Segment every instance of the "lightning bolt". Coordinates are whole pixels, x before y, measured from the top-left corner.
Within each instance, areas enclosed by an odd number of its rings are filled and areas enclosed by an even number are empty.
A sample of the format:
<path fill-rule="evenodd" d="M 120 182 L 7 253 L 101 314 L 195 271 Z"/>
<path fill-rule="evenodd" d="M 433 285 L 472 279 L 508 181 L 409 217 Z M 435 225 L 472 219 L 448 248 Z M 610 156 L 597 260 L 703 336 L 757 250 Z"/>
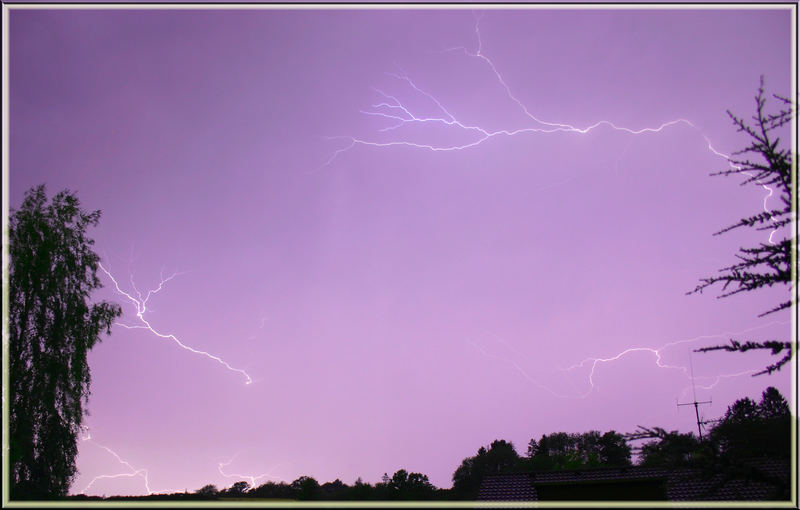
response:
<path fill-rule="evenodd" d="M 162 272 L 159 285 L 154 289 L 147 292 L 143 297 L 141 292 L 137 289 L 131 276 L 131 284 L 134 290 L 136 296 L 122 290 L 116 278 L 99 262 L 99 267 L 108 277 L 113 283 L 118 293 L 128 299 L 136 308 L 136 316 L 141 324 L 132 325 L 116 322 L 115 324 L 127 329 L 144 329 L 148 330 L 155 335 L 161 338 L 171 340 L 183 349 L 188 351 L 208 358 L 217 362 L 230 371 L 242 374 L 246 379 L 245 384 L 249 385 L 254 381 L 245 370 L 232 367 L 232 366 L 222 359 L 207 352 L 192 348 L 179 340 L 175 335 L 162 333 L 158 331 L 145 319 L 144 315 L 147 310 L 147 303 L 151 297 L 159 292 L 163 289 L 165 284 L 177 276 L 182 273 L 175 273 L 165 279 Z"/>
<path fill-rule="evenodd" d="M 131 274 L 130 282 L 133 292 L 126 292 L 121 288 L 117 279 L 99 262 L 99 267 L 113 283 L 117 292 L 129 300 L 136 307 L 136 316 L 140 324 L 131 325 L 119 322 L 114 323 L 127 329 L 147 329 L 158 337 L 171 340 L 183 349 L 216 361 L 230 371 L 242 374 L 246 379 L 245 384 L 251 384 L 253 380 L 245 370 L 234 368 L 222 359 L 207 352 L 192 348 L 179 340 L 175 335 L 161 333 L 154 328 L 144 316 L 148 309 L 148 302 L 154 295 L 162 291 L 165 285 L 174 278 L 184 273 L 176 272 L 165 278 L 162 270 L 158 286 L 144 293 L 138 289 Z M 98 480 L 109 479 L 141 477 L 148 495 L 154 494 L 150 484 L 148 469 L 144 468 L 137 469 L 112 449 L 92 439 L 90 431 L 87 427 L 82 426 L 83 437 L 80 439 L 84 442 L 91 442 L 111 455 L 128 470 L 122 473 L 98 475 L 91 480 L 82 491 L 85 495 Z M 260 328 L 263 328 L 266 318 L 262 317 Z M 256 477 L 244 477 L 254 480 L 262 476 Z"/>
<path fill-rule="evenodd" d="M 250 481 L 250 486 L 254 488 L 256 487 L 256 480 L 267 478 L 286 482 L 286 480 L 271 473 L 281 465 L 277 464 L 268 470 L 266 473 L 257 475 L 247 475 L 235 473 L 225 473 L 222 468 L 230 465 L 238 456 L 242 452 L 237 452 L 228 462 L 222 462 L 218 464 L 218 471 L 224 476 L 228 478 L 236 478 L 240 480 L 244 479 Z"/>
<path fill-rule="evenodd" d="M 604 363 L 610 363 L 636 352 L 647 352 L 653 355 L 656 368 L 681 371 L 690 381 L 689 367 L 680 365 L 670 365 L 665 363 L 662 357 L 665 350 L 678 345 L 695 342 L 706 339 L 719 338 L 743 334 L 777 325 L 787 325 L 789 321 L 775 321 L 770 323 L 735 332 L 726 332 L 704 335 L 668 342 L 658 347 L 631 347 L 606 358 L 594 357 L 589 357 L 567 368 L 558 368 L 563 374 L 590 365 L 587 381 L 588 390 L 582 393 L 576 389 L 576 394 L 566 394 L 557 392 L 534 377 L 527 371 L 514 358 L 489 352 L 472 339 L 463 340 L 485 358 L 498 360 L 509 365 L 525 379 L 535 386 L 548 392 L 557 398 L 575 398 L 586 399 L 597 387 L 594 379 L 599 366 Z M 739 377 L 756 373 L 757 369 L 752 369 L 735 373 L 704 376 L 695 376 L 695 380 L 709 381 L 696 386 L 705 389 L 713 389 L 722 379 Z M 507 347 L 518 358 L 524 357 L 518 350 L 497 335 L 491 334 L 493 338 Z M 681 399 L 687 390 L 693 388 L 689 386 L 681 392 Z"/>
<path fill-rule="evenodd" d="M 461 144 L 445 145 L 398 140 L 381 142 L 348 136 L 335 136 L 326 138 L 349 140 L 349 144 L 335 152 L 321 167 L 329 166 L 340 154 L 348 151 L 357 145 L 380 147 L 405 146 L 434 151 L 452 151 L 463 150 L 478 146 L 492 138 L 500 136 L 514 136 L 527 133 L 544 133 L 569 132 L 585 134 L 601 126 L 607 126 L 613 129 L 636 135 L 653 132 L 660 132 L 668 127 L 679 124 L 685 124 L 691 127 L 696 127 L 690 121 L 681 118 L 666 122 L 655 128 L 649 127 L 634 129 L 618 126 L 610 121 L 602 120 L 582 129 L 571 125 L 545 122 L 534 117 L 524 108 L 525 113 L 540 126 L 513 129 L 488 130 L 477 125 L 471 125 L 459 120 L 453 115 L 431 94 L 418 87 L 412 79 L 404 74 L 387 73 L 387 75 L 406 82 L 413 90 L 433 100 L 444 116 L 434 117 L 418 115 L 408 106 L 395 96 L 390 95 L 379 89 L 373 89 L 388 101 L 371 105 L 373 111 L 360 111 L 364 114 L 383 117 L 395 121 L 393 125 L 380 129 L 379 133 L 395 130 L 406 124 L 439 124 L 459 129 L 472 137 L 471 141 Z M 510 96 L 517 102 L 516 97 Z"/>
<path fill-rule="evenodd" d="M 89 428 L 85 426 L 81 426 L 83 437 L 81 437 L 81 442 L 90 442 L 112 455 L 117 461 L 128 469 L 128 472 L 109 475 L 105 474 L 96 476 L 90 481 L 82 491 L 83 494 L 87 494 L 92 485 L 99 480 L 106 479 L 129 478 L 138 477 L 142 477 L 148 496 L 154 493 L 151 488 L 148 471 L 146 468 L 140 469 L 135 468 L 112 449 L 95 441 L 92 437 Z"/>
<path fill-rule="evenodd" d="M 737 171 L 746 175 L 751 178 L 756 177 L 751 173 L 742 169 L 742 167 L 734 163 L 730 156 L 720 152 L 715 149 L 708 138 L 704 136 L 708 149 L 716 155 L 725 158 L 728 162 L 730 168 L 737 170 Z M 768 207 L 768 201 L 773 194 L 773 190 L 760 181 L 756 180 L 757 183 L 766 191 L 766 195 L 764 196 L 762 208 L 769 216 L 770 220 L 775 219 Z M 774 245 L 773 237 L 778 229 L 776 228 L 771 231 L 768 238 L 768 242 Z"/>
<path fill-rule="evenodd" d="M 730 156 L 716 150 L 707 137 L 697 126 L 687 119 L 679 118 L 665 122 L 656 127 L 647 127 L 636 129 L 617 125 L 609 120 L 601 120 L 582 128 L 569 124 L 542 120 L 529 111 L 527 107 L 513 92 L 493 61 L 484 53 L 480 25 L 481 17 L 473 11 L 475 36 L 478 47 L 474 52 L 463 46 L 452 47 L 440 51 L 440 53 L 461 52 L 467 57 L 479 60 L 487 66 L 508 97 L 534 125 L 512 130 L 507 129 L 491 130 L 459 120 L 436 96 L 420 87 L 398 66 L 400 73 L 385 73 L 391 77 L 403 82 L 418 95 L 433 103 L 438 111 L 438 115 L 426 116 L 418 113 L 396 96 L 373 88 L 384 100 L 371 105 L 371 110 L 360 110 L 361 114 L 389 119 L 393 124 L 378 130 L 379 134 L 397 130 L 403 126 L 433 124 L 459 131 L 469 138 L 469 142 L 458 144 L 442 144 L 414 142 L 407 140 L 376 141 L 352 136 L 334 136 L 327 139 L 347 140 L 347 144 L 334 152 L 321 168 L 329 166 L 337 157 L 359 145 L 383 148 L 397 146 L 404 146 L 432 151 L 453 151 L 470 149 L 498 136 L 515 136 L 528 133 L 543 134 L 563 132 L 585 135 L 601 127 L 634 135 L 660 132 L 672 126 L 685 125 L 699 132 L 707 142 L 708 150 L 715 155 L 724 158 L 730 166 L 749 176 L 754 177 L 736 165 Z M 774 193 L 771 188 L 760 181 L 756 181 L 766 192 L 763 202 L 763 210 L 773 219 L 766 203 Z M 774 229 L 769 236 L 769 242 L 773 244 Z"/>
<path fill-rule="evenodd" d="M 624 350 L 613 356 L 608 358 L 587 358 L 577 364 L 561 370 L 567 372 L 577 368 L 581 368 L 587 363 L 591 361 L 591 366 L 588 381 L 590 387 L 588 391 L 580 396 L 580 398 L 586 398 L 595 388 L 594 377 L 597 366 L 601 363 L 606 363 L 618 360 L 630 353 L 635 352 L 649 352 L 655 356 L 655 363 L 658 368 L 675 369 L 683 371 L 685 374 L 688 370 L 687 367 L 681 366 L 665 365 L 662 360 L 661 348 L 637 347 L 633 347 Z"/>
<path fill-rule="evenodd" d="M 490 130 L 475 124 L 469 123 L 460 118 L 432 93 L 421 87 L 399 66 L 396 73 L 387 72 L 386 75 L 404 84 L 415 97 L 424 99 L 436 113 L 431 115 L 424 115 L 398 96 L 377 88 L 373 89 L 381 99 L 370 105 L 370 109 L 359 111 L 364 115 L 381 118 L 391 122 L 377 131 L 382 134 L 396 132 L 407 126 L 437 126 L 463 135 L 467 141 L 449 144 L 413 141 L 401 138 L 382 141 L 352 136 L 328 137 L 347 141 L 346 145 L 336 150 L 321 167 L 332 165 L 336 158 L 360 145 L 381 148 L 403 146 L 437 152 L 467 150 L 478 146 L 496 137 L 504 136 L 508 137 L 527 134 L 573 133 L 577 135 L 586 135 L 599 128 L 605 128 L 633 135 L 641 135 L 661 132 L 668 128 L 682 125 L 698 132 L 706 142 L 708 151 L 717 157 L 724 158 L 728 165 L 746 175 L 753 177 L 734 162 L 730 156 L 714 148 L 709 138 L 691 120 L 679 118 L 665 122 L 655 127 L 632 128 L 618 125 L 609 120 L 600 120 L 584 127 L 545 120 L 534 115 L 515 94 L 493 61 L 483 50 L 483 41 L 480 28 L 481 17 L 474 12 L 474 32 L 477 45 L 475 51 L 462 46 L 444 49 L 438 53 L 459 52 L 469 58 L 478 60 L 488 69 L 507 97 L 530 122 L 530 126 L 517 129 L 502 129 Z M 606 358 L 587 358 L 578 364 L 563 370 L 567 372 L 591 363 L 588 379 L 589 390 L 579 396 L 585 399 L 595 388 L 594 376 L 599 365 L 613 362 L 633 352 L 646 352 L 653 355 L 656 368 L 677 370 L 689 377 L 687 366 L 667 365 L 662 359 L 663 350 L 675 345 L 739 333 L 724 333 L 716 335 L 704 335 L 665 344 L 657 348 L 647 347 L 632 347 Z M 500 360 L 508 364 L 528 381 L 558 397 L 564 397 L 530 375 L 513 359 L 489 353 L 473 341 L 465 340 L 483 356 Z M 761 207 L 772 218 L 768 203 L 773 194 L 772 188 L 756 180 L 766 193 Z M 753 372 L 713 376 L 713 386 L 723 378 L 739 376 Z M 774 229 L 769 235 L 768 241 L 773 244 Z M 547 186 L 551 187 L 568 182 L 568 180 Z"/>
<path fill-rule="evenodd" d="M 567 372 L 583 367 L 588 363 L 592 363 L 587 381 L 590 389 L 580 397 L 585 398 L 596 389 L 594 378 L 597 367 L 601 364 L 616 361 L 633 352 L 649 352 L 655 356 L 655 363 L 658 368 L 678 370 L 684 373 L 686 377 L 690 379 L 689 368 L 685 366 L 668 365 L 663 362 L 662 355 L 664 350 L 677 345 L 694 342 L 705 339 L 739 335 L 777 325 L 787 325 L 788 321 L 775 321 L 770 323 L 735 332 L 726 332 L 708 335 L 701 335 L 687 339 L 678 340 L 666 343 L 657 348 L 647 347 L 634 347 L 626 349 L 608 358 L 589 357 L 576 364 L 560 370 Z M 715 379 L 710 387 L 700 386 L 705 389 L 713 388 L 723 378 L 737 377 L 755 372 L 755 370 L 751 370 L 732 374 L 726 374 L 715 376 L 701 376 L 700 379 Z"/>

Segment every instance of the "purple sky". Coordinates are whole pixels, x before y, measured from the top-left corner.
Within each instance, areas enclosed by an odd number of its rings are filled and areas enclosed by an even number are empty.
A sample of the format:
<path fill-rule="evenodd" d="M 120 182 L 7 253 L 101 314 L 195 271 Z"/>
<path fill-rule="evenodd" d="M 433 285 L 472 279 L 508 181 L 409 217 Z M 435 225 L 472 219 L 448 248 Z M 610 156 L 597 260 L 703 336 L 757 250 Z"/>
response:
<path fill-rule="evenodd" d="M 790 312 L 756 318 L 787 295 L 785 288 L 718 300 L 716 290 L 686 297 L 701 278 L 732 262 L 736 248 L 766 240 L 766 233 L 737 232 L 714 238 L 711 233 L 761 209 L 765 190 L 707 174 L 727 168 L 726 155 L 747 143 L 727 119 L 726 108 L 749 118 L 761 73 L 770 92 L 791 95 L 791 15 L 786 9 L 370 10 L 12 10 L 10 17 L 10 205 L 16 207 L 29 186 L 45 182 L 50 194 L 67 187 L 77 192 L 84 206 L 104 212 L 94 237 L 104 265 L 127 294 L 157 288 L 162 276 L 180 273 L 149 299 L 144 319 L 157 331 L 223 361 L 230 367 L 146 330 L 117 327 L 91 353 L 90 440 L 81 442 L 74 491 L 109 495 L 197 489 L 208 482 L 224 488 L 246 476 L 290 481 L 302 475 L 351 483 L 358 477 L 373 483 L 401 468 L 426 473 L 436 486 L 447 487 L 459 462 L 496 438 L 511 440 L 522 455 L 530 438 L 557 431 L 632 431 L 639 425 L 695 431 L 694 412 L 675 403 L 692 400 L 689 351 L 749 330 L 738 338 L 790 338 Z M 748 375 L 773 360 L 768 354 L 692 354 L 698 399 L 714 401 L 701 409 L 706 418 L 719 417 L 730 403 L 772 385 L 793 401 L 791 369 L 753 379 Z M 102 273 L 105 287 L 95 296 L 122 304 L 124 325 L 142 326 L 134 307 Z M 629 130 L 662 129 L 634 134 L 604 124 L 583 133 L 553 123 L 584 129 L 604 119 Z"/>

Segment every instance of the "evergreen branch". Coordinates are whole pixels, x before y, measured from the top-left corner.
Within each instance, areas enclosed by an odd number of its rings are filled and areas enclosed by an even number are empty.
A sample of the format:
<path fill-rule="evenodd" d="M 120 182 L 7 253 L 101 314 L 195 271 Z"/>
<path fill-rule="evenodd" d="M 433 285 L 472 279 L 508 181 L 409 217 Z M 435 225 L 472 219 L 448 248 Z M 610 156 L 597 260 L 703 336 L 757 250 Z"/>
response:
<path fill-rule="evenodd" d="M 770 211 L 764 211 L 759 214 L 745 218 L 740 219 L 738 223 L 729 226 L 713 234 L 715 236 L 719 235 L 734 229 L 745 226 L 749 227 L 753 227 L 758 224 L 762 224 L 771 221 L 772 223 L 764 227 L 766 229 L 771 229 L 779 222 L 774 219 L 791 213 L 790 209 L 785 208 L 783 209 L 774 209 Z M 780 219 L 781 227 L 791 221 L 791 217 L 788 220 Z"/>
<path fill-rule="evenodd" d="M 770 350 L 772 355 L 776 355 L 785 350 L 787 351 L 781 359 L 762 370 L 752 375 L 754 376 L 768 374 L 778 370 L 791 360 L 794 351 L 792 342 L 787 342 L 778 340 L 758 341 L 751 341 L 741 342 L 730 338 L 730 344 L 711 346 L 695 349 L 694 352 L 707 352 L 721 350 L 732 352 L 746 352 L 752 350 Z"/>

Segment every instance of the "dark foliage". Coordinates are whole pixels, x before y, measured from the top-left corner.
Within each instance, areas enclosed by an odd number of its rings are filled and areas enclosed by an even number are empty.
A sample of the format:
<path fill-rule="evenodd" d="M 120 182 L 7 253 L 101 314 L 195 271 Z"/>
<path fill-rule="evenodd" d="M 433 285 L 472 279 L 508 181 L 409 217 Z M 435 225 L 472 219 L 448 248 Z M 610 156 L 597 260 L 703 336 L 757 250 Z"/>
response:
<path fill-rule="evenodd" d="M 746 397 L 738 400 L 729 406 L 725 414 L 710 430 L 706 439 L 702 440 L 691 433 L 668 432 L 658 427 L 651 428 L 641 427 L 637 433 L 629 435 L 629 439 L 652 439 L 640 448 L 639 465 L 669 467 L 705 467 L 721 472 L 742 462 L 760 458 L 777 459 L 788 459 L 791 451 L 791 429 L 792 419 L 788 403 L 777 389 L 769 387 L 762 394 L 761 402 L 757 403 Z"/>
<path fill-rule="evenodd" d="M 212 484 L 208 484 L 197 490 L 195 493 L 196 494 L 203 496 L 211 497 L 215 497 L 219 494 L 219 490 L 216 486 Z"/>
<path fill-rule="evenodd" d="M 785 285 L 791 289 L 792 275 L 792 240 L 785 227 L 790 225 L 794 216 L 792 210 L 792 155 L 789 149 L 779 147 L 780 139 L 775 132 L 790 122 L 794 115 L 794 106 L 790 100 L 777 95 L 772 96 L 781 104 L 777 113 L 769 113 L 765 110 L 766 102 L 762 77 L 756 98 L 756 112 L 753 126 L 728 111 L 729 115 L 738 131 L 747 134 L 751 140 L 750 145 L 735 153 L 730 168 L 711 175 L 745 175 L 742 185 L 754 184 L 760 186 L 767 186 L 773 190 L 773 202 L 776 198 L 780 202 L 776 208 L 746 217 L 714 234 L 718 235 L 741 227 L 770 232 L 769 241 L 754 247 L 741 248 L 736 256 L 739 261 L 718 271 L 723 274 L 702 279 L 700 284 L 689 294 L 702 292 L 705 288 L 718 284 L 722 285 L 720 298 L 776 285 Z M 792 343 L 783 339 L 742 341 L 732 339 L 729 344 L 700 348 L 698 352 L 720 350 L 743 352 L 754 349 L 770 350 L 775 356 L 784 353 L 780 359 L 755 375 L 768 374 L 778 370 L 791 359 L 793 352 Z M 759 317 L 790 308 L 792 301 L 791 297 L 763 313 Z M 774 240 L 780 233 L 783 238 Z"/>
<path fill-rule="evenodd" d="M 318 498 L 320 491 L 320 485 L 315 478 L 307 476 L 302 476 L 292 482 L 291 486 L 295 491 L 297 499 L 304 500 L 313 500 Z"/>
<path fill-rule="evenodd" d="M 653 439 L 642 446 L 639 453 L 639 464 L 645 466 L 654 466 L 675 468 L 696 466 L 708 458 L 701 442 L 693 433 L 680 433 L 676 431 L 667 431 L 659 427 L 650 428 L 640 427 L 641 437 L 649 437 Z"/>
<path fill-rule="evenodd" d="M 786 500 L 790 498 L 790 488 L 789 477 L 778 476 L 760 467 L 759 461 L 765 459 L 785 459 L 788 467 L 791 451 L 791 429 L 793 421 L 788 404 L 778 390 L 770 386 L 762 394 L 759 404 L 748 398 L 739 399 L 730 406 L 723 417 L 710 432 L 707 449 L 713 451 L 714 455 L 705 467 L 705 476 L 710 478 L 722 474 L 717 485 L 721 485 L 730 480 L 746 480 L 757 483 L 766 483 L 774 489 L 770 499 Z"/>
<path fill-rule="evenodd" d="M 711 431 L 710 439 L 721 456 L 725 457 L 734 462 L 741 460 L 761 457 L 774 458 L 789 458 L 791 450 L 791 424 L 792 420 L 788 404 L 778 390 L 770 386 L 763 392 L 761 401 L 757 404 L 749 398 L 740 399 L 730 406 L 722 419 Z"/>
<path fill-rule="evenodd" d="M 325 500 L 332 500 L 341 499 L 349 487 L 338 478 L 331 482 L 326 482 L 320 486 L 320 499 Z"/>
<path fill-rule="evenodd" d="M 367 500 L 372 499 L 373 487 L 368 483 L 363 482 L 363 480 L 359 477 L 349 489 L 346 493 L 347 495 L 347 499 L 360 500 Z"/>
<path fill-rule="evenodd" d="M 598 431 L 591 431 L 580 434 L 570 434 L 562 432 L 543 435 L 538 442 L 532 438 L 529 443 L 525 465 L 533 470 L 574 469 L 582 467 L 605 466 L 625 466 L 631 464 L 631 450 L 626 441 L 624 436 L 612 430 L 603 434 Z"/>
<path fill-rule="evenodd" d="M 259 498 L 290 499 L 296 499 L 296 490 L 290 485 L 284 482 L 267 482 L 248 491 L 248 496 Z"/>
<path fill-rule="evenodd" d="M 789 500 L 788 472 L 784 475 L 774 469 L 774 463 L 758 461 L 782 459 L 789 461 L 791 416 L 788 404 L 778 390 L 771 387 L 764 390 L 759 404 L 748 398 L 736 400 L 702 441 L 691 433 L 670 432 L 658 427 L 648 428 L 640 426 L 638 431 L 623 435 L 612 430 L 603 434 L 598 431 L 575 434 L 560 432 L 545 435 L 529 442 L 527 456 L 520 459 L 511 442 L 496 439 L 487 447 L 479 448 L 477 455 L 465 459 L 453 475 L 454 489 L 438 489 L 429 482 L 427 475 L 400 469 L 391 476 L 385 472 L 381 481 L 372 486 L 358 478 L 351 487 L 338 479 L 320 485 L 313 477 L 301 476 L 290 484 L 271 482 L 252 488 L 243 480 L 221 491 L 215 485 L 207 485 L 192 493 L 154 494 L 146 496 L 112 497 L 107 500 L 197 501 L 234 499 L 238 500 L 395 501 L 467 500 L 476 498 L 484 477 L 497 474 L 572 469 L 622 467 L 631 466 L 631 447 L 628 441 L 649 440 L 640 449 L 639 465 L 677 470 L 677 476 L 704 479 L 702 498 L 718 499 L 721 489 L 729 483 L 760 484 L 770 492 L 768 500 Z M 637 490 L 666 490 L 663 486 L 645 488 L 638 482 L 602 488 L 582 483 L 581 487 L 563 485 L 558 499 L 582 499 L 581 494 L 590 495 L 593 500 L 603 499 L 602 493 L 614 501 L 652 492 L 630 493 Z M 71 500 L 99 500 L 103 498 L 78 495 L 67 498 Z"/>
<path fill-rule="evenodd" d="M 450 491 L 438 489 L 429 482 L 427 475 L 400 469 L 391 476 L 385 474 L 382 482 L 372 485 L 363 482 L 359 477 L 352 487 L 338 479 L 320 485 L 317 480 L 309 476 L 301 476 L 289 484 L 282 482 L 267 482 L 251 489 L 246 481 L 240 481 L 225 489 L 219 490 L 213 485 L 207 485 L 187 496 L 182 494 L 167 495 L 178 499 L 223 500 L 230 497 L 240 498 L 321 501 L 371 500 L 375 501 L 398 500 L 422 500 L 445 499 Z M 152 499 L 153 495 L 141 498 Z M 166 495 L 157 495 L 163 499 Z"/>
<path fill-rule="evenodd" d="M 436 489 L 429 481 L 427 475 L 415 472 L 409 473 L 406 470 L 402 469 L 394 473 L 394 474 L 388 482 L 388 488 L 390 492 L 390 499 L 413 500 L 422 500 L 431 499 Z"/>
<path fill-rule="evenodd" d="M 49 204 L 43 184 L 28 191 L 19 210 L 12 212 L 9 225 L 9 255 L 10 259 L 8 295 L 9 361 L 9 427 L 11 499 L 49 499 L 65 496 L 76 472 L 77 437 L 84 415 L 84 404 L 88 401 L 90 381 L 87 353 L 99 340 L 103 329 L 109 334 L 112 321 L 122 313 L 118 306 L 106 302 L 89 304 L 91 292 L 102 286 L 96 275 L 99 258 L 92 250 L 93 241 L 87 237 L 87 229 L 99 223 L 100 211 L 84 212 L 74 194 L 68 191 L 59 192 Z"/>
<path fill-rule="evenodd" d="M 730 344 L 713 346 L 696 349 L 695 352 L 706 352 L 718 350 L 723 350 L 731 352 L 744 352 L 755 349 L 758 350 L 770 350 L 773 355 L 777 355 L 784 351 L 783 356 L 777 361 L 769 365 L 764 369 L 752 375 L 758 375 L 769 374 L 780 369 L 784 365 L 790 361 L 793 354 L 792 343 L 780 340 L 752 341 L 741 342 L 730 338 Z"/>
<path fill-rule="evenodd" d="M 474 499 L 480 487 L 480 483 L 485 476 L 510 471 L 518 466 L 520 459 L 512 443 L 504 440 L 495 440 L 490 445 L 488 450 L 484 447 L 480 447 L 476 456 L 465 458 L 453 474 L 453 492 L 458 499 Z"/>
<path fill-rule="evenodd" d="M 225 497 L 240 497 L 246 494 L 250 489 L 250 484 L 245 481 L 238 481 L 230 487 L 223 490 L 219 492 L 219 495 Z"/>

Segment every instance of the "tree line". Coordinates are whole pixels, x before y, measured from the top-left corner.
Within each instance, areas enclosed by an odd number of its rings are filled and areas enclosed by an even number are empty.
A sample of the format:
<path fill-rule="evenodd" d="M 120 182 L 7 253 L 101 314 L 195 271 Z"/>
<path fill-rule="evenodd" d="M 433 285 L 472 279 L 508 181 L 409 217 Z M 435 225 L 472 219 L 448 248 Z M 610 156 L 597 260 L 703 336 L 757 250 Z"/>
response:
<path fill-rule="evenodd" d="M 633 433 L 622 434 L 613 430 L 602 433 L 596 430 L 580 433 L 554 432 L 529 441 L 524 455 L 519 455 L 511 441 L 499 439 L 479 448 L 476 454 L 463 459 L 452 475 L 452 489 L 438 488 L 430 482 L 427 475 L 400 469 L 390 476 L 386 472 L 379 483 L 370 484 L 359 478 L 350 486 L 339 479 L 321 484 L 314 477 L 302 476 L 290 483 L 269 481 L 254 487 L 244 480 L 221 489 L 210 483 L 193 492 L 106 498 L 112 500 L 151 499 L 156 500 L 218 500 L 246 498 L 290 500 L 472 500 L 477 497 L 482 482 L 487 476 L 509 473 L 530 473 L 550 471 L 635 466 L 660 467 L 673 469 L 691 467 L 715 473 L 721 472 L 736 475 L 747 462 L 758 459 L 789 459 L 791 451 L 791 428 L 793 421 L 788 403 L 775 387 L 767 387 L 758 403 L 747 397 L 735 401 L 702 439 L 691 432 L 668 431 L 659 427 L 641 427 Z M 71 499 L 102 499 L 79 495 Z M 644 440 L 640 447 L 634 444 Z M 787 486 L 779 489 L 789 491 Z"/>

